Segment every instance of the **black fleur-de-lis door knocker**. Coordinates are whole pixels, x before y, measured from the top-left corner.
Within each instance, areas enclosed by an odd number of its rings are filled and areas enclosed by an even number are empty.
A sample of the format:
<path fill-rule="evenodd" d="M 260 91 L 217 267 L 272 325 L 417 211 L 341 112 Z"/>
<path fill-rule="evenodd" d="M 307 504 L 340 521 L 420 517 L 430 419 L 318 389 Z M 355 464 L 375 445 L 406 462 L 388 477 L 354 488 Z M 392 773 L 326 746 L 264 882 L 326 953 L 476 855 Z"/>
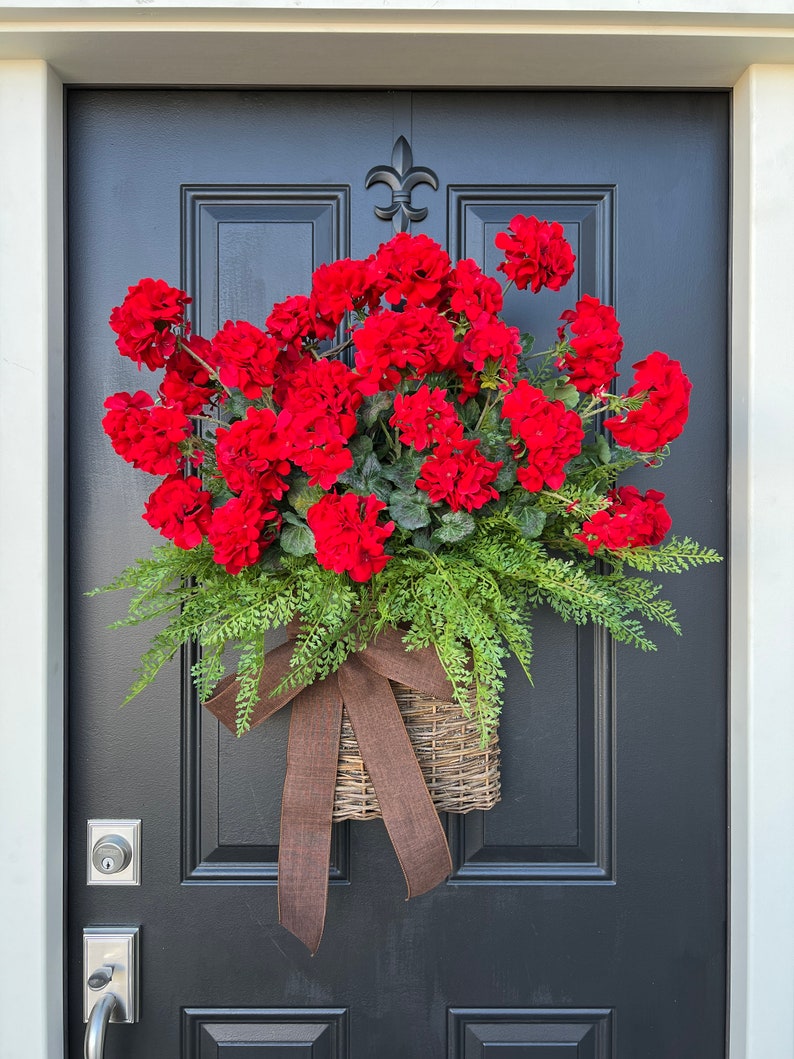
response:
<path fill-rule="evenodd" d="M 392 203 L 388 206 L 374 206 L 375 214 L 382 220 L 392 220 L 395 232 L 404 232 L 408 230 L 410 222 L 423 220 L 428 214 L 428 207 L 416 208 L 411 203 L 411 195 L 414 187 L 420 184 L 428 184 L 436 191 L 440 185 L 437 175 L 429 168 L 414 166 L 411 147 L 404 136 L 400 136 L 394 144 L 390 165 L 372 167 L 365 178 L 365 187 L 369 187 L 376 183 L 386 183 L 392 190 Z"/>

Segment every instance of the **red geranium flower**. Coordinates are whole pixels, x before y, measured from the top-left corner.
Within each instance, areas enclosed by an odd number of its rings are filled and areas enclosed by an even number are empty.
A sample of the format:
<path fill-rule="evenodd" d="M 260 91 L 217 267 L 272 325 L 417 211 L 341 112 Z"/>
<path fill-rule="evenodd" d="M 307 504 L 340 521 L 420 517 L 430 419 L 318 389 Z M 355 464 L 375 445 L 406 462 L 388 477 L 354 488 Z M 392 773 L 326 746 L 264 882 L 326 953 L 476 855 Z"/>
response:
<path fill-rule="evenodd" d="M 607 388 L 611 380 L 618 375 L 615 366 L 621 355 L 624 343 L 619 333 L 619 323 L 611 306 L 603 304 L 595 297 L 585 295 L 576 303 L 575 310 L 566 310 L 559 318 L 568 324 L 574 336 L 569 343 L 571 348 L 557 361 L 557 366 L 567 374 L 571 383 L 579 392 L 601 395 Z M 564 338 L 564 325 L 558 329 L 559 338 Z"/>
<path fill-rule="evenodd" d="M 669 514 L 661 502 L 665 494 L 650 489 L 643 497 L 634 486 L 625 486 L 608 492 L 609 506 L 583 523 L 581 532 L 573 535 L 575 539 L 582 541 L 592 556 L 602 545 L 610 550 L 658 545 L 672 526 L 672 521 Z"/>
<path fill-rule="evenodd" d="M 282 519 L 278 511 L 269 506 L 262 496 L 251 493 L 246 493 L 233 498 L 213 512 L 208 538 L 213 548 L 214 561 L 225 568 L 230 575 L 237 575 L 243 567 L 250 566 L 257 562 L 264 550 L 273 542 L 279 531 Z"/>
<path fill-rule="evenodd" d="M 570 245 L 564 237 L 562 226 L 557 222 L 540 221 L 534 216 L 517 215 L 511 219 L 509 231 L 497 233 L 494 244 L 505 253 L 505 260 L 497 266 L 521 291 L 529 285 L 535 294 L 544 286 L 555 292 L 569 281 L 574 271 L 575 256 Z"/>
<path fill-rule="evenodd" d="M 286 432 L 290 420 L 289 413 L 282 413 L 278 418 L 272 410 L 248 407 L 245 419 L 233 423 L 228 429 L 218 428 L 216 436 L 216 456 L 218 469 L 233 492 L 254 491 L 267 498 L 280 499 L 287 488 L 284 479 L 290 470 L 289 459 L 292 447 Z"/>
<path fill-rule="evenodd" d="M 545 484 L 557 490 L 565 480 L 565 464 L 580 452 L 584 433 L 580 417 L 572 410 L 568 410 L 561 401 L 550 401 L 541 390 L 533 386 L 525 380 L 521 380 L 503 402 L 502 416 L 510 421 L 512 434 L 519 442 L 513 446 L 515 460 L 526 460 L 526 464 L 517 468 L 517 479 L 524 488 L 532 492 L 540 491 Z"/>
<path fill-rule="evenodd" d="M 639 408 L 606 420 L 603 425 L 612 432 L 618 444 L 638 452 L 654 452 L 679 436 L 682 432 L 688 417 L 691 382 L 681 369 L 680 362 L 671 359 L 662 352 L 654 351 L 651 355 L 635 365 L 635 381 L 627 393 L 630 398 L 647 393 L 647 398 Z"/>
<path fill-rule="evenodd" d="M 283 407 L 291 418 L 285 426 L 285 433 L 292 445 L 291 460 L 308 474 L 311 485 L 319 484 L 326 489 L 336 482 L 339 476 L 353 465 L 353 459 L 345 443 L 356 431 L 356 410 L 364 400 L 358 388 L 358 377 L 341 361 L 308 359 L 291 376 L 290 385 L 283 393 Z"/>
<path fill-rule="evenodd" d="M 301 295 L 296 295 L 274 305 L 266 320 L 266 326 L 269 333 L 275 338 L 279 345 L 299 349 L 304 339 L 317 337 L 314 330 L 314 323 L 311 316 L 308 297 Z"/>
<path fill-rule="evenodd" d="M 173 329 L 184 325 L 184 307 L 192 301 L 183 290 L 169 286 L 163 279 L 143 278 L 135 285 L 128 288 L 128 293 L 121 305 L 112 309 L 109 323 L 112 329 L 118 336 L 116 344 L 121 354 L 152 370 L 162 367 L 175 348 L 176 338 Z"/>
<path fill-rule="evenodd" d="M 473 326 L 464 338 L 461 351 L 463 359 L 471 365 L 476 372 L 483 372 L 488 360 L 501 365 L 500 371 L 505 385 L 510 385 L 515 375 L 521 348 L 519 331 L 517 327 L 511 327 L 495 317 L 481 317 Z"/>
<path fill-rule="evenodd" d="M 381 294 L 379 290 L 372 287 L 368 279 L 368 271 L 374 257 L 364 260 L 342 259 L 321 266 L 313 273 L 310 301 L 310 313 L 318 323 L 321 330 L 330 330 L 331 335 L 335 332 L 346 312 L 355 311 L 367 305 L 371 310 L 379 303 Z"/>
<path fill-rule="evenodd" d="M 185 478 L 177 474 L 168 476 L 153 492 L 145 505 L 144 519 L 152 528 L 159 529 L 162 536 L 173 541 L 180 548 L 191 549 L 199 545 L 208 531 L 211 517 L 211 494 L 203 489 L 201 480 L 196 475 Z"/>
<path fill-rule="evenodd" d="M 492 486 L 502 466 L 502 461 L 491 462 L 480 452 L 478 440 L 465 440 L 460 436 L 442 442 L 424 462 L 416 484 L 417 488 L 426 492 L 433 503 L 445 501 L 454 512 L 463 508 L 468 511 L 480 508 L 490 500 L 498 498 L 498 491 Z"/>
<path fill-rule="evenodd" d="M 323 567 L 341 573 L 348 572 L 353 581 L 364 582 L 382 570 L 390 558 L 384 551 L 384 543 L 394 530 L 394 522 L 378 523 L 378 515 L 386 509 L 386 504 L 373 495 L 363 497 L 348 493 L 343 495 L 327 494 L 307 510 L 307 521 L 315 536 L 317 563 Z"/>
<path fill-rule="evenodd" d="M 449 279 L 450 305 L 454 312 L 465 315 L 470 322 L 474 323 L 484 314 L 491 316 L 499 312 L 503 305 L 503 291 L 497 280 L 484 274 L 473 259 L 462 259 L 453 270 Z"/>
<path fill-rule="evenodd" d="M 140 390 L 135 395 L 123 392 L 108 397 L 104 404 L 109 410 L 102 421 L 104 431 L 110 437 L 113 448 L 122 458 L 138 469 L 157 475 L 166 475 L 175 473 L 184 461 L 178 445 L 191 433 L 191 423 L 180 409 L 154 405 L 151 396 Z"/>
<path fill-rule="evenodd" d="M 169 357 L 159 392 L 164 404 L 170 407 L 178 407 L 187 415 L 199 414 L 216 393 L 216 385 L 208 370 L 192 357 L 186 347 L 194 350 L 205 364 L 214 367 L 214 361 L 211 343 L 198 335 L 193 335 L 187 340 L 183 340 L 181 346 Z"/>
<path fill-rule="evenodd" d="M 427 374 L 444 371 L 452 364 L 456 353 L 453 328 L 449 322 L 432 309 L 407 307 L 403 312 L 388 310 L 369 316 L 362 326 L 353 332 L 353 340 L 357 351 L 355 357 L 356 370 L 361 377 L 360 385 L 361 393 L 370 394 L 394 388 L 400 381 L 404 371 L 408 379 L 421 379 Z"/>
<path fill-rule="evenodd" d="M 405 395 L 397 393 L 394 399 L 394 410 L 389 422 L 391 426 L 397 426 L 400 430 L 400 440 L 420 451 L 434 444 L 460 434 L 462 430 L 462 425 L 453 405 L 446 398 L 447 390 L 421 386 L 414 394 Z"/>
<path fill-rule="evenodd" d="M 415 236 L 402 231 L 380 247 L 368 264 L 368 282 L 373 288 L 383 292 L 386 301 L 393 306 L 404 300 L 410 306 L 436 306 L 440 301 L 449 279 L 451 263 L 448 255 L 438 243 L 423 234 Z"/>
<path fill-rule="evenodd" d="M 279 346 L 276 339 L 244 320 L 236 323 L 228 320 L 212 341 L 213 352 L 218 364 L 218 373 L 221 381 L 226 387 L 239 389 L 246 398 L 253 399 L 261 398 L 263 390 L 273 386 L 275 368 L 279 353 Z"/>

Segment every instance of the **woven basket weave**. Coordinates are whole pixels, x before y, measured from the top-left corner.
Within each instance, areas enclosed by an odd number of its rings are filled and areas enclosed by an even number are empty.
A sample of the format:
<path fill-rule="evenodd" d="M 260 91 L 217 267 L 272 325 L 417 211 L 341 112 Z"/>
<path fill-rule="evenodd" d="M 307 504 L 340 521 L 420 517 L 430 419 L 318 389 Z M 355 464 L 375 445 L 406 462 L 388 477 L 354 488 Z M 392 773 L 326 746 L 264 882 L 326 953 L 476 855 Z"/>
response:
<path fill-rule="evenodd" d="M 492 808 L 499 801 L 500 788 L 498 736 L 494 735 L 486 748 L 482 748 L 476 722 L 464 716 L 459 705 L 424 696 L 400 684 L 392 682 L 392 688 L 434 805 L 438 811 L 461 813 Z M 381 817 L 379 804 L 369 776 L 364 766 L 350 721 L 345 710 L 343 717 L 333 817 L 334 821 L 371 819 Z"/>

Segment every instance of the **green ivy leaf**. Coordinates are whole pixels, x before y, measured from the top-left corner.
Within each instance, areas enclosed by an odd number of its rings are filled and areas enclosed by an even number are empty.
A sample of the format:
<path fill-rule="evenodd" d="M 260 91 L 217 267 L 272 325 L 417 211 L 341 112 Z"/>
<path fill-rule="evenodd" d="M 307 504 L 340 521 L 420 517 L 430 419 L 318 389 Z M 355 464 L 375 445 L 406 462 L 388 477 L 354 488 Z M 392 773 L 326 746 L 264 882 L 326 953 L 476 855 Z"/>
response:
<path fill-rule="evenodd" d="M 300 516 L 305 517 L 309 507 L 321 499 L 325 491 L 318 485 L 311 487 L 308 483 L 308 477 L 298 475 L 291 486 L 287 495 L 287 499 L 290 505 Z"/>
<path fill-rule="evenodd" d="M 282 528 L 279 540 L 282 550 L 288 554 L 296 556 L 305 556 L 315 553 L 315 540 L 312 530 L 304 523 L 295 524 L 287 517 L 291 514 L 287 512 L 284 519 L 289 523 Z"/>
<path fill-rule="evenodd" d="M 427 529 L 423 528 L 416 531 L 412 536 L 411 541 L 414 547 L 419 548 L 430 553 L 436 553 L 441 545 L 433 539 L 433 535 Z"/>
<path fill-rule="evenodd" d="M 421 493 L 415 489 L 412 493 L 395 490 L 389 498 L 389 515 L 403 528 L 409 530 L 417 530 L 430 524 L 429 499 L 426 493 Z"/>
<path fill-rule="evenodd" d="M 360 466 L 355 465 L 341 475 L 338 480 L 341 483 L 349 486 L 351 490 L 362 496 L 373 494 L 382 501 L 387 501 L 392 489 L 383 474 L 383 468 L 375 454 L 370 453 Z"/>
<path fill-rule="evenodd" d="M 506 493 L 517 482 L 516 469 L 516 465 L 512 458 L 504 462 L 494 482 L 494 486 L 500 494 Z"/>
<path fill-rule="evenodd" d="M 399 458 L 395 463 L 383 466 L 381 472 L 384 477 L 393 483 L 398 490 L 405 492 L 412 492 L 426 457 L 412 449 L 404 448 Z"/>
<path fill-rule="evenodd" d="M 464 424 L 468 429 L 473 430 L 477 423 L 481 413 L 481 409 L 475 399 L 469 399 L 463 406 L 459 413 L 460 417 Z"/>
<path fill-rule="evenodd" d="M 365 398 L 362 414 L 363 421 L 367 427 L 373 426 L 381 413 L 391 408 L 393 400 L 393 394 L 386 391 L 382 391 Z"/>
<path fill-rule="evenodd" d="M 228 417 L 229 421 L 245 418 L 246 413 L 251 402 L 239 392 L 232 392 L 227 398 L 224 404 L 225 417 Z"/>
<path fill-rule="evenodd" d="M 351 439 L 348 446 L 356 462 L 363 461 L 369 454 L 373 452 L 373 441 L 367 434 L 358 434 Z"/>
<path fill-rule="evenodd" d="M 463 511 L 449 512 L 442 517 L 442 525 L 433 532 L 432 539 L 442 543 L 456 543 L 473 534 L 476 528 L 476 521 L 470 513 Z"/>
<path fill-rule="evenodd" d="M 522 535 L 526 539 L 535 539 L 540 535 L 545 526 L 547 517 L 545 512 L 531 505 L 526 505 L 516 514 L 512 515 Z"/>

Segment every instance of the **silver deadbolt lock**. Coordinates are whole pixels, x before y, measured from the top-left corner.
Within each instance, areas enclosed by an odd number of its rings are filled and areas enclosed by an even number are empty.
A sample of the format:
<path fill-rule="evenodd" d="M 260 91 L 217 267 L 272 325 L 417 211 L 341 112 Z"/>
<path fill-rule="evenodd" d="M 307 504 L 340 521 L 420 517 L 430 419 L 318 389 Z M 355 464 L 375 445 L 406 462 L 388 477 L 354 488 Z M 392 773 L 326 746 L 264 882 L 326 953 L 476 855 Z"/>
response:
<path fill-rule="evenodd" d="M 140 885 L 141 846 L 141 821 L 126 819 L 88 820 L 87 851 L 88 885 Z"/>
<path fill-rule="evenodd" d="M 92 851 L 92 862 L 97 871 L 109 876 L 124 870 L 131 861 L 132 851 L 130 844 L 124 837 L 114 834 L 101 836 Z"/>

